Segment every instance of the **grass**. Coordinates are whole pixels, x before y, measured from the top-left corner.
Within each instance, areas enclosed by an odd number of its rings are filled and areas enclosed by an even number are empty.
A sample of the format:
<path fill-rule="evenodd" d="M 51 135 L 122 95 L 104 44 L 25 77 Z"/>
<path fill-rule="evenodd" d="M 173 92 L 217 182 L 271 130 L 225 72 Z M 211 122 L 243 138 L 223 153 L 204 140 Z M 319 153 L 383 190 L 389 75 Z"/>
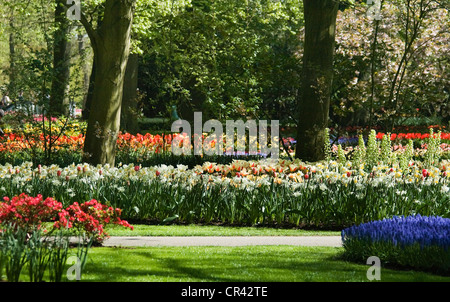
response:
<path fill-rule="evenodd" d="M 202 226 L 193 224 L 189 225 L 133 225 L 135 230 L 132 230 L 118 226 L 113 225 L 108 227 L 107 232 L 112 236 L 340 236 L 340 231 L 328 231 L 310 230 L 279 228 L 253 227 L 236 227 L 224 226 L 204 225 Z"/>
<path fill-rule="evenodd" d="M 254 246 L 250 247 L 162 247 L 110 248 L 104 247 L 92 248 L 89 253 L 89 258 L 81 281 L 110 282 L 303 282 L 307 281 L 318 282 L 363 282 L 368 281 L 366 276 L 369 266 L 344 261 L 339 258 L 343 250 L 342 248 L 324 247 L 266 246 Z M 422 272 L 381 268 L 381 282 L 407 282 L 450 281 L 450 277 L 445 277 Z"/>
<path fill-rule="evenodd" d="M 304 247 L 303 246 L 275 246 L 199 247 L 195 246 L 181 247 L 94 247 L 90 249 L 88 259 L 81 281 L 88 282 L 279 282 L 367 282 L 367 271 L 370 266 L 346 261 L 342 259 L 343 247 Z M 111 226 L 108 230 L 111 236 L 280 236 L 340 235 L 339 231 L 326 231 L 253 227 L 237 227 L 186 225 L 141 225 L 137 224 L 134 231 L 119 227 Z M 450 277 L 446 277 L 424 272 L 392 269 L 381 267 L 381 282 L 450 282 Z M 21 280 L 29 280 L 26 276 Z"/>

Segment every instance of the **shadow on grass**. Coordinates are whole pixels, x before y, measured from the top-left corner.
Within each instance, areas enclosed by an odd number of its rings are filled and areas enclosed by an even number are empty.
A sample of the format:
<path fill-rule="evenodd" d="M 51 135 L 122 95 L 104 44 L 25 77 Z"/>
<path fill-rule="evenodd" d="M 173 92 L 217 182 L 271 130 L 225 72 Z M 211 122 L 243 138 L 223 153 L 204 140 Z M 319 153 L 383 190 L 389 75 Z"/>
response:
<path fill-rule="evenodd" d="M 139 282 L 143 281 L 158 282 L 302 282 L 310 281 L 315 282 L 356 282 L 369 281 L 366 276 L 367 271 L 370 266 L 342 260 L 337 252 L 331 249 L 316 249 L 316 252 L 308 250 L 305 252 L 297 251 L 293 248 L 279 249 L 260 248 L 250 249 L 191 249 L 187 248 L 177 249 L 123 249 L 119 251 L 112 249 L 108 250 L 102 249 L 100 253 L 92 256 L 86 267 L 85 276 L 87 281 L 120 282 Z M 399 271 L 382 268 L 382 281 L 422 281 L 449 280 L 421 272 L 407 271 Z"/>

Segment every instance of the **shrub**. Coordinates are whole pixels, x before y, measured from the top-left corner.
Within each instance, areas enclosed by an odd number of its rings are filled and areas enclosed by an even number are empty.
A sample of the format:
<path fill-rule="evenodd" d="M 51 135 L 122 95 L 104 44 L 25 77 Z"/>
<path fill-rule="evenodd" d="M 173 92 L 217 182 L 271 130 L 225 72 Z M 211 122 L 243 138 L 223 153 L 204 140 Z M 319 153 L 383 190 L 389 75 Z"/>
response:
<path fill-rule="evenodd" d="M 57 282 L 61 281 L 69 254 L 70 240 L 70 235 L 78 235 L 79 240 L 76 254 L 81 261 L 81 268 L 85 264 L 88 251 L 93 242 L 102 242 L 108 235 L 105 231 L 105 226 L 109 224 L 115 224 L 134 229 L 128 222 L 120 218 L 121 210 L 110 207 L 93 200 L 80 204 L 76 202 L 64 209 L 62 203 L 50 197 L 45 199 L 40 195 L 33 197 L 23 193 L 12 198 L 4 197 L 4 202 L 0 202 L 0 281 L 5 269 L 7 281 L 15 282 L 19 281 L 22 270 L 27 267 L 30 281 L 35 282 L 43 281 L 45 272 L 48 271 L 50 281 Z M 43 224 L 53 222 L 50 226 Z"/>
<path fill-rule="evenodd" d="M 45 221 L 55 221 L 57 217 L 57 213 L 62 210 L 62 204 L 51 198 L 47 198 L 44 200 L 40 194 L 34 198 L 23 193 L 18 196 L 16 196 L 11 199 L 4 197 L 4 202 L 0 204 L 0 223 L 8 223 L 22 228 L 30 232 L 35 227 L 39 227 Z"/>
<path fill-rule="evenodd" d="M 44 232 L 40 229 L 33 229 L 35 230 L 26 229 L 19 225 L 10 223 L 3 226 L 0 235 L 0 281 L 3 277 L 3 270 L 5 270 L 6 278 L 9 282 L 16 282 L 20 281 L 21 274 L 24 269 L 28 270 L 29 281 L 34 282 L 40 282 L 44 281 L 45 272 L 48 270 L 49 280 L 53 282 L 61 282 L 68 256 L 70 238 L 62 232 L 58 232 L 50 237 L 50 234 Z"/>
<path fill-rule="evenodd" d="M 365 223 L 347 228 L 342 231 L 342 239 L 345 252 L 344 253 L 345 258 L 352 261 L 364 261 L 371 256 L 376 256 L 380 258 L 381 262 L 385 264 L 434 272 L 448 275 L 450 271 L 450 219 L 437 216 L 427 216 L 415 215 L 406 217 L 402 216 L 395 216 L 391 219 L 386 219 Z"/>
<path fill-rule="evenodd" d="M 81 234 L 85 233 L 89 238 L 94 238 L 99 243 L 109 236 L 104 229 L 107 224 L 115 224 L 134 229 L 127 221 L 120 219 L 121 209 L 115 209 L 106 205 L 102 204 L 95 200 L 91 200 L 81 204 L 76 202 L 64 209 L 62 203 L 54 199 L 49 197 L 44 200 L 40 194 L 33 198 L 23 193 L 12 198 L 4 197 L 4 202 L 0 203 L 0 225 L 10 224 L 18 228 L 21 228 L 28 232 L 32 232 L 35 229 L 40 229 L 43 222 L 54 222 L 52 229 L 66 229 L 73 231 L 77 234 Z"/>
<path fill-rule="evenodd" d="M 66 227 L 68 228 L 77 230 L 77 233 L 81 233 L 85 232 L 91 236 L 87 237 L 94 237 L 96 241 L 100 242 L 109 235 L 105 231 L 104 227 L 108 224 L 114 224 L 123 226 L 132 229 L 134 228 L 126 221 L 120 219 L 121 209 L 117 208 L 115 209 L 106 205 L 102 204 L 95 200 L 91 200 L 81 204 L 76 202 L 68 207 L 68 208 L 59 212 L 59 220 L 55 222 L 54 227 L 61 229 Z"/>

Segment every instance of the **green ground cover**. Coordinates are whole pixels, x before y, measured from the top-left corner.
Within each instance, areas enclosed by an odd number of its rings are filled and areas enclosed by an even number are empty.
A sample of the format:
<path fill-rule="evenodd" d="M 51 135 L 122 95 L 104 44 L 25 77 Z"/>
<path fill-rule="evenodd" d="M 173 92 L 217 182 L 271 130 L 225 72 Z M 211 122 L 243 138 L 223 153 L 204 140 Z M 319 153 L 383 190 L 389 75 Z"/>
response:
<path fill-rule="evenodd" d="M 151 225 L 133 224 L 134 230 L 129 229 L 114 225 L 108 226 L 108 233 L 112 236 L 340 236 L 340 231 L 330 231 L 308 230 L 293 228 L 279 228 L 257 227 L 236 227 L 228 226 L 198 225 L 193 224 L 185 225 Z"/>
<path fill-rule="evenodd" d="M 262 282 L 301 282 L 305 281 L 320 282 L 361 282 L 368 281 L 366 276 L 369 266 L 343 261 L 339 258 L 343 248 L 323 247 L 267 246 L 248 246 L 246 247 L 161 247 L 111 248 L 103 247 L 93 248 L 89 253 L 89 258 L 82 276 L 82 281 L 133 282 Z M 407 282 L 450 281 L 450 278 L 422 272 L 381 268 L 381 282 Z"/>

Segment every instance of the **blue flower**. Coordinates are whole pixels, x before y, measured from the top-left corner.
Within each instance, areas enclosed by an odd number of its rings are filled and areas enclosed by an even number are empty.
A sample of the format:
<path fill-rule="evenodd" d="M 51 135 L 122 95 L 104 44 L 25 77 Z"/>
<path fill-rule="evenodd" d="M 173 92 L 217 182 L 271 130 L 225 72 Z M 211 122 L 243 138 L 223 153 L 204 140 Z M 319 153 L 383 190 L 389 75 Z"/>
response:
<path fill-rule="evenodd" d="M 432 246 L 438 246 L 447 250 L 450 246 L 450 219 L 436 216 L 427 216 L 415 215 L 406 217 L 402 216 L 395 216 L 391 219 L 385 219 L 362 224 L 344 229 L 341 234 L 343 242 L 353 239 L 367 239 L 373 242 L 378 241 L 388 242 L 400 247 L 409 246 L 418 243 L 421 248 Z"/>

